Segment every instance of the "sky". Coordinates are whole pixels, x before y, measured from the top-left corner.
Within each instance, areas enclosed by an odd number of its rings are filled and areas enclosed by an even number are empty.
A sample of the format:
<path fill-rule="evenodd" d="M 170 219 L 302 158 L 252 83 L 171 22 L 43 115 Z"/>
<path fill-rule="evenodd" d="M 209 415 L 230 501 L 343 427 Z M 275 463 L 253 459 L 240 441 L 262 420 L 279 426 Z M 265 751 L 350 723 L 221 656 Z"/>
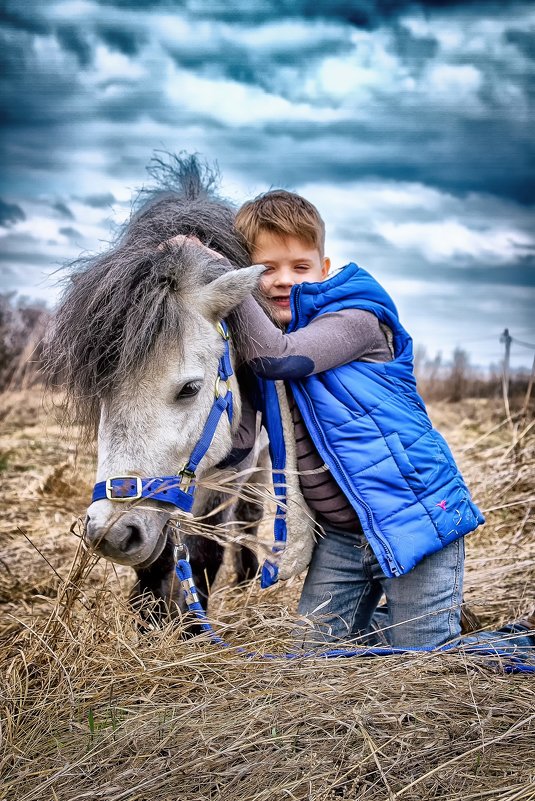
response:
<path fill-rule="evenodd" d="M 299 192 L 316 204 L 327 225 L 327 253 L 337 267 L 353 260 L 370 271 L 392 295 L 415 343 L 448 359 L 456 346 L 468 350 L 473 364 L 497 363 L 504 354 L 499 335 L 507 326 L 513 336 L 512 366 L 531 365 L 535 350 L 518 343 L 535 344 L 535 180 L 534 138 L 535 8 L 531 2 L 347 0 L 46 0 L 2 0 L 0 7 L 1 112 L 0 263 L 3 290 L 55 304 L 60 290 L 58 280 L 70 260 L 106 249 L 130 211 L 133 196 L 152 181 L 146 169 L 156 151 L 198 153 L 221 172 L 221 192 L 237 205 L 269 188 L 280 187 Z"/>

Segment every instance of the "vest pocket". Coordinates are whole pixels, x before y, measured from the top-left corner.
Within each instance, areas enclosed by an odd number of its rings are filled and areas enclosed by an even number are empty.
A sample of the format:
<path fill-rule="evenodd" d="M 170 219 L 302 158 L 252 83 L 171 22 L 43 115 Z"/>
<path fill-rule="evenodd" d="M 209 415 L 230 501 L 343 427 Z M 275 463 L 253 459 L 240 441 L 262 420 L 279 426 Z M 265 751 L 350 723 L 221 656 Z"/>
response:
<path fill-rule="evenodd" d="M 393 458 L 400 472 L 407 482 L 415 492 L 425 491 L 427 487 L 411 462 L 403 445 L 397 433 L 395 432 L 385 436 L 385 440 L 389 448 Z"/>

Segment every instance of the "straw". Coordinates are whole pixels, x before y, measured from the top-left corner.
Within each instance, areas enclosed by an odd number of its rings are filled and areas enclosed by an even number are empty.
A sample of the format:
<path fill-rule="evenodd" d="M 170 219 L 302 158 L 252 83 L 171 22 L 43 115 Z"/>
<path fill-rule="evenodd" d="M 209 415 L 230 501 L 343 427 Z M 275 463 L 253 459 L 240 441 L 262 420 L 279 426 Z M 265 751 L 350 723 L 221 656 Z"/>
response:
<path fill-rule="evenodd" d="M 501 659 L 436 653 L 366 659 L 267 661 L 244 658 L 235 648 L 217 649 L 204 637 L 184 639 L 181 620 L 143 634 L 127 600 L 133 572 L 92 557 L 82 546 L 78 518 L 89 501 L 95 454 L 76 451 L 76 431 L 70 439 L 43 410 L 38 390 L 3 398 L 2 470 L 0 592 L 3 609 L 0 625 L 1 696 L 0 799 L 23 801 L 154 801 L 236 801 L 441 799 L 445 801 L 527 801 L 535 798 L 535 684 L 531 676 L 506 675 Z M 504 410 L 488 402 L 466 401 L 461 404 L 430 407 L 432 415 L 453 445 L 478 504 L 489 512 L 487 525 L 467 539 L 466 599 L 485 628 L 533 613 L 535 572 L 534 507 L 535 429 L 528 419 L 519 422 L 513 445 L 511 429 L 498 425 Z M 210 616 L 216 631 L 230 643 L 261 653 L 291 649 L 300 579 L 261 592 L 256 584 L 233 588 L 230 560 L 213 588 Z M 208 518 L 198 524 L 204 533 L 229 542 L 231 530 L 211 531 Z"/>

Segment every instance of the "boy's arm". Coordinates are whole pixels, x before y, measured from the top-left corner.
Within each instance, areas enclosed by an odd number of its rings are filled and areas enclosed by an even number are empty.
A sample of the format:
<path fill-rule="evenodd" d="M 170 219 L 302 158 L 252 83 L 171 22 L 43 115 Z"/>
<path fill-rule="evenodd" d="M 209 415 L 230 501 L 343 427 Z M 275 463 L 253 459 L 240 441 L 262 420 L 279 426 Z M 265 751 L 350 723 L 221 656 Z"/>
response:
<path fill-rule="evenodd" d="M 241 360 L 249 365 L 256 374 L 265 379 L 298 379 L 342 365 L 355 360 L 375 362 L 383 362 L 392 360 L 392 353 L 384 330 L 376 316 L 369 312 L 357 309 L 349 309 L 321 315 L 299 330 L 287 334 L 275 325 L 251 295 L 240 306 L 238 312 L 245 334 L 240 352 Z"/>

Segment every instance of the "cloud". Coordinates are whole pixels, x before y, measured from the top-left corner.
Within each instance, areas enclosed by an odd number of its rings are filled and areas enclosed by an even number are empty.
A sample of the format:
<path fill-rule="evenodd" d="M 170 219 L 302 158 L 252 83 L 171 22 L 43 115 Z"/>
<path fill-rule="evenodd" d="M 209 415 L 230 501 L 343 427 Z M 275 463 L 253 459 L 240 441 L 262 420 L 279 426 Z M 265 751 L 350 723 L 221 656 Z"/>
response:
<path fill-rule="evenodd" d="M 535 30 L 527 31 L 520 29 L 510 29 L 504 32 L 504 38 L 506 42 L 511 43 L 516 46 L 521 53 L 527 58 L 531 60 L 535 60 Z"/>
<path fill-rule="evenodd" d="M 78 61 L 79 66 L 83 68 L 87 67 L 92 63 L 93 57 L 93 46 L 86 33 L 73 25 L 64 25 L 55 29 L 55 34 L 59 43 L 63 49 L 74 54 Z"/>
<path fill-rule="evenodd" d="M 78 230 L 74 228 L 69 226 L 70 227 L 63 227 L 59 228 L 59 233 L 68 239 L 75 240 L 79 240 L 83 238 L 83 236 Z"/>
<path fill-rule="evenodd" d="M 272 92 L 277 91 L 284 93 L 288 80 L 309 72 L 312 67 L 326 57 L 351 48 L 350 32 L 341 25 L 307 24 L 298 19 L 268 23 L 258 28 L 224 25 L 210 34 L 206 29 L 198 31 L 193 28 L 191 37 L 183 36 L 177 44 L 175 37 L 170 37 L 163 43 L 178 68 L 198 71 L 201 75 L 215 79 L 228 79 L 245 84 L 255 85 Z"/>
<path fill-rule="evenodd" d="M 390 0 L 264 0 L 260 3 L 252 3 L 248 0 L 236 0 L 231 4 L 218 0 L 190 0 L 185 4 L 190 14 L 212 19 L 227 21 L 238 18 L 248 24 L 261 24 L 274 19 L 296 18 L 312 20 L 318 19 L 341 22 L 353 27 L 372 30 L 397 18 L 408 10 L 419 10 L 430 13 L 434 11 L 446 12 L 459 10 L 469 14 L 472 8 L 479 14 L 486 9 L 495 10 L 495 3 L 491 0 L 426 0 L 422 2 L 411 0 L 399 0 L 394 3 Z M 505 0 L 502 7 L 510 7 L 517 4 L 509 0 Z M 147 3 L 139 2 L 135 6 L 147 7 Z"/>
<path fill-rule="evenodd" d="M 197 130 L 196 147 L 218 155 L 216 136 L 223 153 L 247 142 L 244 159 L 266 147 L 271 159 L 252 160 L 252 174 L 266 181 L 275 164 L 284 166 L 287 183 L 302 182 L 308 161 L 326 180 L 350 181 L 367 176 L 426 182 L 458 193 L 487 191 L 533 203 L 535 177 L 527 76 L 522 54 L 511 40 L 509 16 L 503 10 L 488 21 L 474 11 L 482 5 L 449 3 L 400 4 L 412 17 L 393 16 L 391 3 L 261 4 L 262 24 L 251 26 L 245 7 L 216 25 L 220 7 L 187 5 L 173 14 L 164 5 L 116 3 L 108 8 L 104 22 L 96 4 L 73 5 L 68 24 L 53 3 L 47 15 L 55 33 L 30 37 L 20 31 L 6 42 L 7 76 L 4 107 L 9 124 L 18 126 L 17 155 L 33 169 L 51 170 L 66 159 L 60 151 L 80 146 L 89 125 L 107 155 L 122 125 L 131 125 L 127 138 L 153 135 L 152 146 L 160 145 L 167 133 L 157 125 L 175 129 L 174 142 Z M 371 29 L 349 25 L 358 7 L 390 24 Z M 36 147 L 36 123 L 55 128 L 50 149 Z M 13 161 L 14 146 L 8 130 L 2 135 L 8 161 Z M 414 16 L 424 6 L 433 12 L 427 19 Z M 505 58 L 507 47 L 518 55 L 515 63 Z M 147 148 L 137 162 L 139 170 L 147 159 Z M 477 44 L 487 38 L 487 51 Z"/>
<path fill-rule="evenodd" d="M 38 4 L 34 3 L 30 1 L 23 4 L 17 3 L 3 3 L 4 6 L 0 12 L 0 24 L 8 30 L 19 30 L 34 33 L 46 33 L 50 27 L 49 23 L 41 17 L 39 13 Z"/>
<path fill-rule="evenodd" d="M 419 36 L 412 33 L 409 27 L 402 24 L 397 24 L 392 27 L 392 47 L 401 60 L 415 69 L 421 70 L 429 60 L 433 59 L 437 56 L 439 49 L 439 43 L 436 37 L 428 35 Z"/>
<path fill-rule="evenodd" d="M 93 208 L 103 208 L 111 206 L 116 202 L 114 195 L 110 192 L 103 193 L 89 195 L 79 198 L 80 201 Z"/>
<path fill-rule="evenodd" d="M 17 204 L 5 202 L 4 200 L 0 199 L 0 226 L 7 228 L 17 223 L 26 219 L 26 216 L 22 208 Z"/>
<path fill-rule="evenodd" d="M 99 24 L 96 28 L 97 35 L 113 50 L 117 50 L 127 56 L 133 56 L 137 54 L 146 38 L 138 31 L 130 31 L 118 26 Z"/>
<path fill-rule="evenodd" d="M 52 205 L 52 208 L 64 217 L 74 220 L 75 218 L 72 212 L 66 204 L 60 201 L 58 201 Z"/>
<path fill-rule="evenodd" d="M 520 231 L 504 226 L 489 226 L 475 230 L 459 219 L 446 218 L 432 222 L 385 222 L 377 226 L 377 232 L 388 242 L 399 248 L 423 254 L 430 263 L 449 261 L 453 265 L 460 257 L 465 261 L 476 260 L 489 267 L 511 262 L 521 255 L 528 255 L 529 248 L 535 244 L 532 239 Z"/>
<path fill-rule="evenodd" d="M 4 124 L 0 134 L 5 191 L 25 216 L 0 229 L 6 265 L 25 288 L 54 265 L 76 257 L 80 240 L 87 249 L 105 247 L 111 225 L 117 226 L 128 213 L 130 198 L 147 179 L 145 168 L 154 149 L 197 152 L 220 165 L 225 185 L 237 203 L 275 184 L 311 194 L 326 217 L 331 254 L 340 262 L 355 257 L 393 287 L 410 324 L 424 333 L 429 309 L 445 344 L 448 325 L 472 328 L 500 317 L 495 305 L 503 298 L 504 316 L 518 304 L 517 318 L 530 325 L 526 298 L 533 283 L 532 219 L 535 179 L 532 102 L 534 13 L 528 4 L 435 0 L 431 2 L 266 0 L 257 3 L 212 1 L 63 0 L 8 2 L 0 27 L 0 83 Z M 469 298 L 475 314 L 459 311 L 458 297 Z"/>
<path fill-rule="evenodd" d="M 31 129 L 35 126 L 57 126 L 60 122 L 72 121 L 83 102 L 79 92 L 80 85 L 73 57 L 66 57 L 54 36 L 32 36 L 26 32 L 10 35 L 5 31 L 0 31 L 1 72 L 0 76 L 0 101 L 4 126 L 2 137 L 4 142 L 12 125 L 17 131 Z M 35 156 L 44 155 L 60 143 L 53 140 L 48 147 L 43 147 L 42 140 Z"/>

